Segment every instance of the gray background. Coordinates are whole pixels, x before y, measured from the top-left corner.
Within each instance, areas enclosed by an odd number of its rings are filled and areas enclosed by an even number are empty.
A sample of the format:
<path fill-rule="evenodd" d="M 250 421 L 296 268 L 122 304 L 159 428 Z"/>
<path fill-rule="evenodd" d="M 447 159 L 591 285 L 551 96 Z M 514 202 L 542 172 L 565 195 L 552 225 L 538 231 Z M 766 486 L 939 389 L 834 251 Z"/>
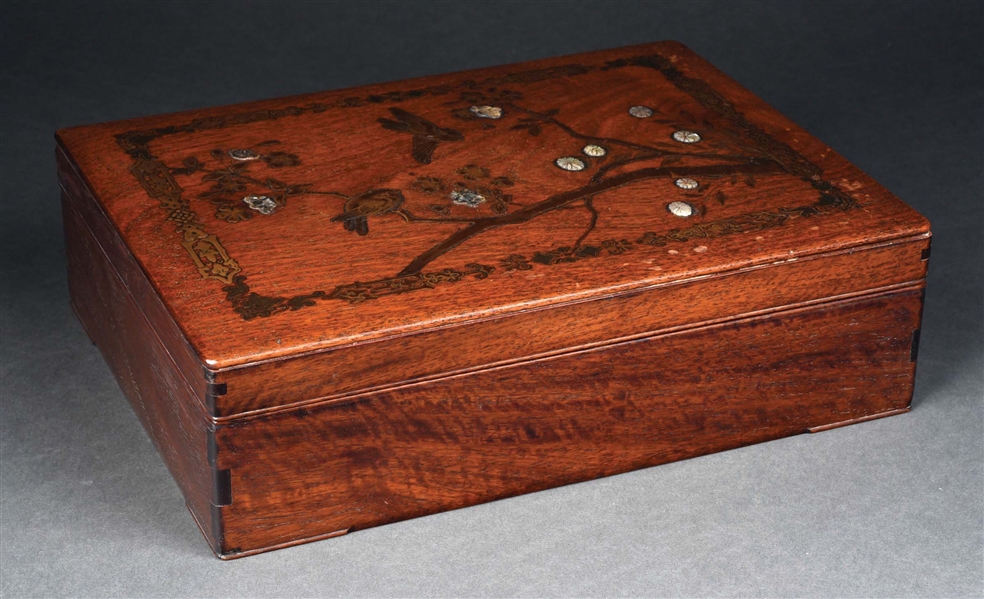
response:
<path fill-rule="evenodd" d="M 981 596 L 984 592 L 984 410 L 982 406 L 982 268 L 984 19 L 981 3 L 565 3 L 376 4 L 106 3 L 3 4 L 0 21 L 2 106 L 2 449 L 0 538 L 3 596 L 592 595 L 701 596 Z M 670 38 L 680 39 L 852 160 L 932 220 L 935 237 L 914 406 L 910 414 L 809 436 L 803 436 L 388 526 L 226 564 L 211 556 L 171 479 L 95 348 L 91 345 L 68 307 L 52 133 L 61 127 L 417 76 Z"/>

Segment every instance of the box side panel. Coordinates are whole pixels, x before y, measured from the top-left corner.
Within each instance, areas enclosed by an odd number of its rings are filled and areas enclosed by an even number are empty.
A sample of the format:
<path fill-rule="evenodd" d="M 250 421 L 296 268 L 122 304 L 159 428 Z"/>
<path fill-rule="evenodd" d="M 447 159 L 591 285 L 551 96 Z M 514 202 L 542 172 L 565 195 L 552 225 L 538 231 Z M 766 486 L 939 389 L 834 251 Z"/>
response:
<path fill-rule="evenodd" d="M 214 387 L 206 378 L 206 372 L 201 361 L 168 311 L 159 295 L 128 249 L 116 228 L 100 207 L 88 188 L 83 178 L 63 148 L 57 147 L 56 154 L 59 181 L 69 202 L 94 237 L 129 293 L 135 300 L 139 310 L 153 323 L 154 334 L 159 340 L 200 402 L 206 405 Z"/>
<path fill-rule="evenodd" d="M 63 206 L 69 286 L 72 306 L 90 338 L 99 348 L 115 377 L 185 497 L 188 508 L 213 545 L 220 534 L 211 508 L 214 473 L 208 462 L 208 446 L 211 435 L 206 417 L 195 404 L 193 392 L 130 294 L 126 286 L 67 195 L 63 191 Z"/>
<path fill-rule="evenodd" d="M 359 529 L 770 440 L 822 427 L 907 411 L 911 399 L 914 373 L 912 342 L 919 325 L 922 284 L 900 290 L 662 335 L 331 402 L 317 407 L 243 419 L 217 429 L 218 465 L 231 471 L 230 505 L 221 508 L 225 532 L 224 557 L 233 557 Z"/>
<path fill-rule="evenodd" d="M 746 269 L 620 295 L 606 299 L 519 313 L 506 318 L 488 320 L 359 345 L 217 373 L 217 380 L 223 381 L 226 394 L 216 400 L 219 417 L 349 394 L 428 377 L 487 367 L 491 364 L 523 361 L 531 357 L 645 336 L 679 327 L 693 327 L 757 313 L 911 284 L 926 277 L 927 261 L 923 258 L 931 240 L 926 235 L 864 248 L 792 260 L 781 264 Z"/>

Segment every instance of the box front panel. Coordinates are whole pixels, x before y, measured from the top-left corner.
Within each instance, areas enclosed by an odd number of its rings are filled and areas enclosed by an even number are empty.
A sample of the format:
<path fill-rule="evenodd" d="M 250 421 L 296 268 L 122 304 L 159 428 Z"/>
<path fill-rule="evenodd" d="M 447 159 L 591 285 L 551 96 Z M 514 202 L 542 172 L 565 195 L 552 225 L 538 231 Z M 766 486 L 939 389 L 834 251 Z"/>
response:
<path fill-rule="evenodd" d="M 223 555 L 230 557 L 636 469 L 906 410 L 910 403 L 915 365 L 912 343 L 919 322 L 923 291 L 919 284 L 908 289 L 783 312 L 463 375 L 237 422 L 217 429 L 218 467 L 230 470 L 231 502 L 220 509 L 224 532 Z"/>
<path fill-rule="evenodd" d="M 662 286 L 616 295 L 605 300 L 564 305 L 553 309 L 531 310 L 509 317 L 444 328 L 375 343 L 359 344 L 329 352 L 310 354 L 289 360 L 270 361 L 246 368 L 223 372 L 216 376 L 227 392 L 217 399 L 215 417 L 234 417 L 238 413 L 311 403 L 372 391 L 425 378 L 434 378 L 516 362 L 639 338 L 684 327 L 693 328 L 742 317 L 905 287 L 925 278 L 927 269 L 926 253 L 930 243 L 929 236 L 921 236 L 853 250 L 795 259 L 776 265 L 743 269 L 680 284 Z M 503 356 L 499 364 L 489 364 L 495 356 Z"/>

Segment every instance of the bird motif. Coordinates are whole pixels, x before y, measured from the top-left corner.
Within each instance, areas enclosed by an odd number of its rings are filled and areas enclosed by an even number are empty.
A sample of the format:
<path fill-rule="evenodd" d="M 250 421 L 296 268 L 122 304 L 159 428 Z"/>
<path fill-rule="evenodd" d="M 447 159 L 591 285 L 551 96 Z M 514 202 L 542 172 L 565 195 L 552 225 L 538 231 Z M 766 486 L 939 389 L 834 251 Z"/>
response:
<path fill-rule="evenodd" d="M 351 197 L 345 202 L 343 214 L 333 217 L 331 222 L 342 222 L 345 230 L 357 232 L 361 237 L 369 233 L 367 217 L 387 214 L 395 211 L 404 203 L 404 196 L 399 189 L 383 189 L 373 189 Z"/>
<path fill-rule="evenodd" d="M 455 130 L 441 127 L 423 118 L 398 108 L 390 108 L 390 112 L 396 120 L 379 117 L 378 122 L 386 129 L 394 131 L 410 133 L 412 137 L 412 156 L 415 161 L 422 164 L 429 164 L 432 159 L 433 152 L 441 142 L 460 141 L 464 139 L 463 135 Z"/>

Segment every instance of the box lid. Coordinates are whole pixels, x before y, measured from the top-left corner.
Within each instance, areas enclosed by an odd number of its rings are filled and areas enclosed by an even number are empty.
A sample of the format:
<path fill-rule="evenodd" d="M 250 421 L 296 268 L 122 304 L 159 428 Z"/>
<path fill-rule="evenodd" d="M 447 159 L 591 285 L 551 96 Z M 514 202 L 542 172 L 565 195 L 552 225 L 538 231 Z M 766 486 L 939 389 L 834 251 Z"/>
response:
<path fill-rule="evenodd" d="M 678 43 L 665 42 L 380 85 L 67 129 L 57 133 L 60 143 L 207 369 L 219 373 L 273 361 L 407 336 L 598 299 L 743 268 L 770 265 L 928 232 L 928 222 L 844 159 Z M 510 358 L 516 343 L 482 345 L 487 364 Z M 604 309 L 593 317 L 605 323 Z"/>

